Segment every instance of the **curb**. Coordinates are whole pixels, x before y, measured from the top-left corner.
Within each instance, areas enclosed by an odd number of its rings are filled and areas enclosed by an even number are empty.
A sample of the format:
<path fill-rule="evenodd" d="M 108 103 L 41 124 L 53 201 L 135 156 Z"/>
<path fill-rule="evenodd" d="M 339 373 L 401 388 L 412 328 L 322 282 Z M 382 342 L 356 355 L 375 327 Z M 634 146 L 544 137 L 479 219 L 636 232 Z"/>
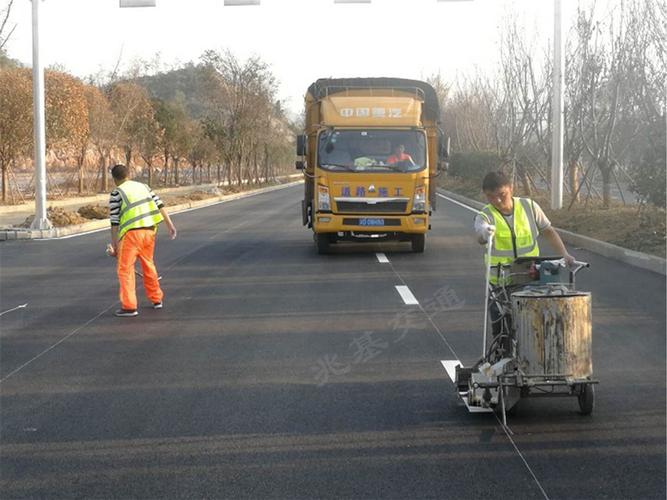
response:
<path fill-rule="evenodd" d="M 77 234 L 83 234 L 100 230 L 105 229 L 109 227 L 109 219 L 107 218 L 75 225 L 66 226 L 43 230 L 37 230 L 26 228 L 18 228 L 4 229 L 0 230 L 0 241 L 29 239 L 33 240 L 48 239 L 55 239 Z M 240 199 L 293 186 L 301 183 L 304 181 L 297 181 L 228 195 L 218 196 L 167 207 L 171 215 L 194 209 L 201 208 L 208 206 Z"/>
<path fill-rule="evenodd" d="M 616 245 L 558 228 L 554 227 L 565 242 L 590 251 L 608 258 L 620 261 L 624 263 L 660 274 L 667 275 L 667 260 L 661 258 L 656 256 L 624 248 Z M 438 192 L 451 198 L 459 202 L 475 208 L 481 209 L 485 204 L 468 198 L 462 195 L 441 189 L 437 189 Z"/>

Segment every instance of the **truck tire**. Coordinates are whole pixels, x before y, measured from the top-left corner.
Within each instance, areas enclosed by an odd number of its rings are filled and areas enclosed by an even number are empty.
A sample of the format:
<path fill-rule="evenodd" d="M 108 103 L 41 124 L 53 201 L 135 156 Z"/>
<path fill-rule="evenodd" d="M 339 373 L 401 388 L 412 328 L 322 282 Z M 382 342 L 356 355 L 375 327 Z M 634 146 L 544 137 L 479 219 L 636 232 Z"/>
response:
<path fill-rule="evenodd" d="M 416 253 L 423 253 L 425 246 L 425 234 L 414 234 L 411 238 L 412 251 Z"/>
<path fill-rule="evenodd" d="M 325 233 L 314 233 L 314 237 L 317 250 L 318 254 L 322 255 L 323 254 L 327 254 L 329 251 L 330 242 L 330 238 L 329 234 Z"/>

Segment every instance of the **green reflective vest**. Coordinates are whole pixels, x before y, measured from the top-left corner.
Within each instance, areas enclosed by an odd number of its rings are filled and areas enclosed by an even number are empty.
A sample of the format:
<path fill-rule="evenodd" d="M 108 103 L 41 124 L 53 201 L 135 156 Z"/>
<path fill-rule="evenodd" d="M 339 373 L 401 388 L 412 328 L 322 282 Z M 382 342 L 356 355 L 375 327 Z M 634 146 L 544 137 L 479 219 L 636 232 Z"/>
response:
<path fill-rule="evenodd" d="M 149 187 L 142 183 L 128 180 L 122 183 L 117 189 L 122 198 L 118 239 L 120 240 L 128 230 L 138 228 L 147 228 L 157 226 L 163 219 L 157 206 L 151 196 Z"/>
<path fill-rule="evenodd" d="M 535 219 L 531 200 L 524 198 L 513 197 L 513 227 L 512 229 L 501 213 L 489 203 L 481 210 L 480 215 L 490 224 L 494 225 L 496 229 L 493 241 L 493 247 L 491 253 L 491 266 L 497 266 L 501 264 L 511 264 L 517 257 L 532 256 L 539 256 L 539 250 L 537 239 L 539 233 Z M 499 284 L 497 274 L 492 271 L 490 281 L 494 284 Z M 485 262 L 488 266 L 488 257 L 485 253 Z"/>

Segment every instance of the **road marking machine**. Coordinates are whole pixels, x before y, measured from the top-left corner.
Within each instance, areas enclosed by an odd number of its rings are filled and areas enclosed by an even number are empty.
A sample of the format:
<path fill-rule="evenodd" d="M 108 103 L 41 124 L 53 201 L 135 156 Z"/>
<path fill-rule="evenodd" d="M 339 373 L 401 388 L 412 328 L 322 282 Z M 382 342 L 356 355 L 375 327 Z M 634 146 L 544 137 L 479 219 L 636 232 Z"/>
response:
<path fill-rule="evenodd" d="M 581 414 L 590 414 L 594 407 L 594 385 L 599 382 L 592 378 L 592 340 L 591 293 L 575 290 L 575 275 L 590 264 L 576 261 L 569 267 L 559 257 L 520 257 L 510 265 L 487 266 L 485 303 L 497 312 L 491 316 L 495 334 L 487 347 L 487 315 L 485 311 L 482 358 L 471 367 L 463 367 L 459 360 L 442 360 L 443 366 L 454 383 L 459 395 L 471 413 L 500 411 L 505 425 L 507 412 L 513 411 L 521 398 L 570 396 L 577 397 Z M 490 272 L 496 272 L 496 285 L 490 285 Z"/>

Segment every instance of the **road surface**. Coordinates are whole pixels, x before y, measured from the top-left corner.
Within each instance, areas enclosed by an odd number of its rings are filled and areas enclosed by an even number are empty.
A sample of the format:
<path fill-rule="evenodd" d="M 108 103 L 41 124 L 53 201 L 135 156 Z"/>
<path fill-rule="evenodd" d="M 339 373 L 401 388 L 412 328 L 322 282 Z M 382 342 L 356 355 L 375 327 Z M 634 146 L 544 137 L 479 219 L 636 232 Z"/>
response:
<path fill-rule="evenodd" d="M 165 309 L 155 312 L 143 296 L 137 318 L 116 318 L 111 314 L 118 306 L 113 261 L 104 255 L 108 232 L 52 241 L 13 241 L 0 243 L 0 376 L 1 486 L 3 498 L 531 498 L 665 498 L 665 329 L 665 277 L 573 248 L 576 257 L 593 265 L 579 275 L 578 288 L 593 292 L 594 375 L 600 380 L 593 415 L 580 416 L 575 398 L 524 400 L 505 430 L 495 415 L 468 415 L 439 361 L 456 357 L 468 365 L 477 359 L 481 345 L 483 286 L 482 251 L 471 234 L 472 212 L 441 198 L 424 254 L 411 254 L 409 244 L 342 245 L 333 255 L 317 256 L 309 230 L 300 226 L 301 185 L 173 216 L 180 235 L 174 242 L 160 233 L 156 258 L 165 293 Z"/>

